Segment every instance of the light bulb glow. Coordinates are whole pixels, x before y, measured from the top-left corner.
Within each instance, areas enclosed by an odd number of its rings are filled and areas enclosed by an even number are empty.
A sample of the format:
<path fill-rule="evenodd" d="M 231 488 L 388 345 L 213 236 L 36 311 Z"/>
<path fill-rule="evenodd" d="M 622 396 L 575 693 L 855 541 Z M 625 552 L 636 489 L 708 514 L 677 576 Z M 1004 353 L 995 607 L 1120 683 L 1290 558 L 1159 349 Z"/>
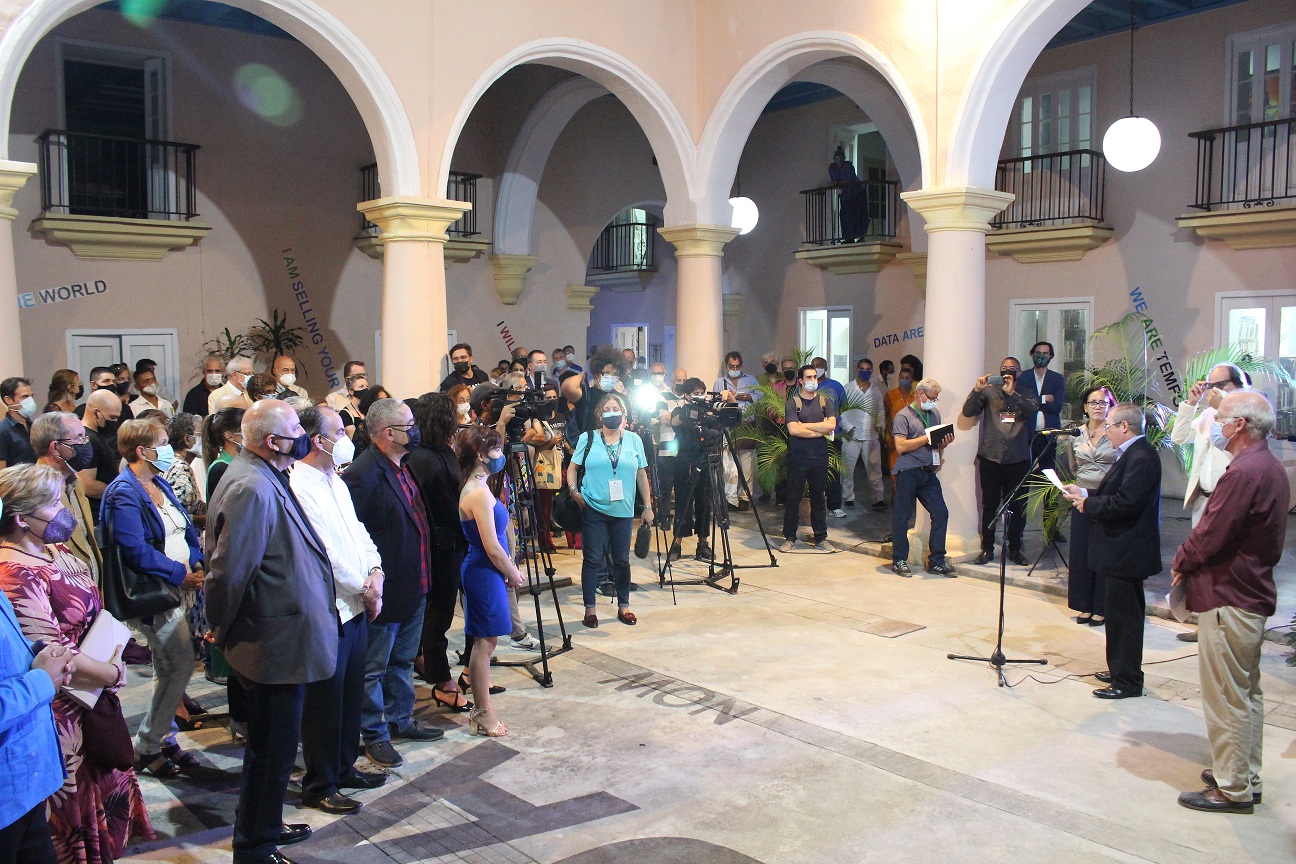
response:
<path fill-rule="evenodd" d="M 747 234 L 755 228 L 759 219 L 759 211 L 754 201 L 746 197 L 733 197 L 728 200 L 734 210 L 731 221 L 731 227 L 738 229 L 741 236 Z"/>
<path fill-rule="evenodd" d="M 1129 116 L 1115 122 L 1108 129 L 1103 138 L 1103 153 L 1108 163 L 1118 170 L 1126 172 L 1139 171 L 1151 164 L 1158 154 L 1161 143 L 1161 137 L 1157 128 L 1148 118 Z"/>

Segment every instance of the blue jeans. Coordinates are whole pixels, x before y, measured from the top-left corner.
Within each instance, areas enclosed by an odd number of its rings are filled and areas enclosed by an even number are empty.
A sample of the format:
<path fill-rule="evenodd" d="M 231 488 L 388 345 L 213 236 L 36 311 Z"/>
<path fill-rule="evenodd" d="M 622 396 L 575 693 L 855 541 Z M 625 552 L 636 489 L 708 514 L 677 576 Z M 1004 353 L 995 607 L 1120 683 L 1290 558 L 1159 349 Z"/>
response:
<path fill-rule="evenodd" d="M 368 624 L 368 642 L 365 661 L 364 687 L 365 691 L 362 712 L 362 738 L 367 745 L 390 740 L 391 727 L 404 730 L 411 723 L 415 699 L 413 676 L 413 663 L 420 647 L 426 603 L 419 601 L 410 619 L 403 623 L 382 625 Z"/>
<path fill-rule="evenodd" d="M 892 529 L 893 561 L 907 560 L 910 548 L 907 532 L 909 524 L 916 511 L 916 503 L 920 501 L 931 517 L 928 566 L 934 566 L 945 562 L 948 513 L 937 473 L 921 468 L 910 468 L 895 475 L 895 495 L 893 505 Z"/>
<path fill-rule="evenodd" d="M 596 607 L 597 588 L 601 578 L 608 573 L 608 559 L 612 562 L 611 574 L 615 583 L 618 605 L 626 608 L 629 604 L 630 566 L 629 555 L 633 521 L 633 517 L 614 517 L 606 515 L 588 505 L 582 511 L 582 547 L 583 555 L 581 577 L 584 603 L 586 608 Z"/>

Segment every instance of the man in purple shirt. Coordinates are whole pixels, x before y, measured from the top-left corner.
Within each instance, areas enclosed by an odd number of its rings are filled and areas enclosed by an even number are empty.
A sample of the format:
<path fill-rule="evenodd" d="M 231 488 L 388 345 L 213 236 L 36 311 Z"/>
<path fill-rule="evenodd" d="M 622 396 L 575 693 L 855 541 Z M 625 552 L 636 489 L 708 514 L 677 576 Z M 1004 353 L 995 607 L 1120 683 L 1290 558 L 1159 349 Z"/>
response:
<path fill-rule="evenodd" d="M 1212 754 L 1212 769 L 1202 771 L 1203 791 L 1182 793 L 1177 801 L 1186 808 L 1211 812 L 1250 813 L 1261 800 L 1260 771 L 1264 715 L 1259 666 L 1266 619 L 1275 612 L 1277 593 L 1272 570 L 1281 558 L 1290 506 L 1290 489 L 1285 471 L 1266 443 L 1275 423 L 1274 409 L 1260 393 L 1235 391 L 1224 398 L 1217 413 L 1231 461 L 1212 492 L 1200 520 L 1171 563 L 1174 584 L 1186 583 L 1188 610 L 1198 613 L 1201 693 Z"/>

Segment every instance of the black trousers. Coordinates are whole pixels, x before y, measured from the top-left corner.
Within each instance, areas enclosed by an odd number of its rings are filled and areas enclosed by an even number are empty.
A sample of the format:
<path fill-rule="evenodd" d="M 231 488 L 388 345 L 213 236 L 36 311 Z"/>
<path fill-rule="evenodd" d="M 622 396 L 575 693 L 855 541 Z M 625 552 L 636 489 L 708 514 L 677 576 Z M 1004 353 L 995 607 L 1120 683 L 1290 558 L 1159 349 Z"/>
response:
<path fill-rule="evenodd" d="M 787 470 L 787 481 L 783 528 L 784 539 L 796 540 L 800 511 L 800 503 L 808 487 L 814 543 L 818 544 L 827 537 L 826 497 L 829 470 L 826 464 L 810 464 L 794 456 L 788 456 L 786 460 Z"/>
<path fill-rule="evenodd" d="M 673 512 L 673 508 L 676 467 L 678 460 L 677 456 L 669 456 L 657 454 L 656 461 L 657 484 L 654 488 L 657 493 L 658 502 L 661 512 L 654 514 L 657 519 L 668 519 Z"/>
<path fill-rule="evenodd" d="M 359 755 L 361 730 L 361 712 L 364 696 L 364 678 L 368 633 L 366 615 L 362 613 L 342 625 L 336 670 L 332 677 L 306 685 L 301 726 L 301 740 L 306 771 L 302 786 L 302 801 L 312 803 L 338 792 L 340 779 L 351 772 Z"/>
<path fill-rule="evenodd" d="M 462 564 L 467 550 L 457 547 L 448 552 L 434 551 L 433 571 L 428 593 L 425 599 L 426 604 L 421 642 L 424 667 L 423 677 L 437 685 L 452 679 L 448 657 L 448 631 L 452 625 L 460 591 Z"/>
<path fill-rule="evenodd" d="M 1082 512 L 1072 508 L 1070 526 L 1070 555 L 1068 585 L 1068 607 L 1077 612 L 1104 617 L 1106 597 L 1105 574 L 1090 567 L 1088 554 L 1089 522 Z"/>
<path fill-rule="evenodd" d="M 699 538 L 710 537 L 712 490 L 708 469 L 708 464 L 704 454 L 676 457 L 675 474 L 675 515 L 673 533 L 676 538 L 691 536 L 696 531 Z"/>
<path fill-rule="evenodd" d="M 7 826 L 0 830 L 0 864 L 57 864 L 58 859 L 51 837 L 45 814 L 46 804 L 42 801 L 26 814 Z"/>
<path fill-rule="evenodd" d="M 1106 655 L 1113 688 L 1141 693 L 1143 686 L 1143 673 L 1141 667 L 1146 609 L 1146 601 L 1143 581 L 1124 578 L 1106 573 L 1106 606 L 1105 611 Z"/>
<path fill-rule="evenodd" d="M 255 682 L 240 674 L 240 679 L 248 698 L 248 729 L 232 845 L 234 864 L 260 860 L 275 852 L 282 829 L 283 803 L 287 784 L 296 759 L 306 686 L 302 684 L 266 684 Z"/>
<path fill-rule="evenodd" d="M 979 456 L 978 467 L 982 497 L 981 519 L 982 523 L 981 549 L 990 553 L 995 551 L 996 526 L 995 515 L 1003 501 L 1022 480 L 1031 464 L 1026 461 L 1002 464 Z M 1010 554 L 1020 552 L 1025 525 L 1025 495 L 1023 490 L 1014 498 L 1011 506 L 1012 516 L 1009 522 L 1007 534 L 1008 549 Z"/>

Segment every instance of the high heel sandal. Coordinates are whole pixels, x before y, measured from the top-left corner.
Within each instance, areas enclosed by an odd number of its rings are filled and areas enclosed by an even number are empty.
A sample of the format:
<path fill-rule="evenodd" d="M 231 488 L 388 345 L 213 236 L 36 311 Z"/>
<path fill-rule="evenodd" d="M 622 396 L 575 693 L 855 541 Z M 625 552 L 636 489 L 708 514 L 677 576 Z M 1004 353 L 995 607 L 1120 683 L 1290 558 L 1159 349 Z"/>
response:
<path fill-rule="evenodd" d="M 508 726 L 498 720 L 493 728 L 487 729 L 483 722 L 486 712 L 482 709 L 473 709 L 469 715 L 469 724 L 474 735 L 483 735 L 487 737 L 503 737 L 509 734 Z"/>
<path fill-rule="evenodd" d="M 463 692 L 459 690 L 442 690 L 434 686 L 432 690 L 433 699 L 438 706 L 447 708 L 456 713 L 462 713 L 470 710 L 474 707 L 466 698 Z M 464 699 L 461 704 L 459 699 Z"/>
<path fill-rule="evenodd" d="M 466 671 L 461 673 L 457 680 L 457 684 L 461 692 L 465 694 L 471 690 L 471 685 L 468 680 Z M 497 695 L 506 691 L 505 687 L 492 684 L 489 688 L 489 695 Z"/>

